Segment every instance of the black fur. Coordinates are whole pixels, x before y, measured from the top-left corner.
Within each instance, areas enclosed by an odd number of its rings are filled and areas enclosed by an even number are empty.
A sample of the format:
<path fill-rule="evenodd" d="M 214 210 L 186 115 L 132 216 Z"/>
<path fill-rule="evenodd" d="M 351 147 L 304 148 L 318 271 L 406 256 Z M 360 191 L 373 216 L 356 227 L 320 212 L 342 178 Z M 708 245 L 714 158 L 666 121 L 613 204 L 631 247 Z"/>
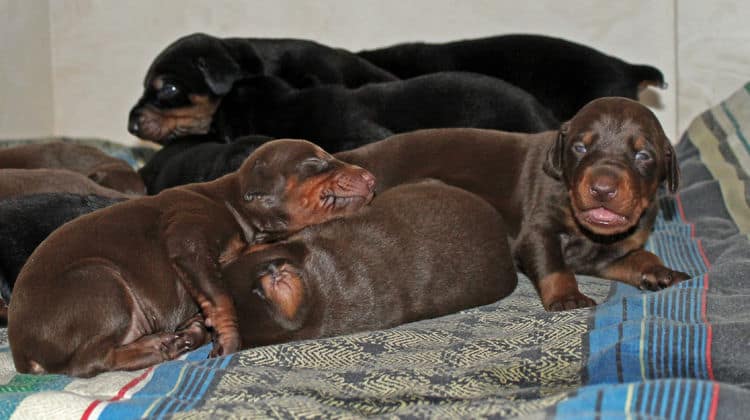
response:
<path fill-rule="evenodd" d="M 209 136 L 189 136 L 176 139 L 159 150 L 139 172 L 146 185 L 148 194 L 156 194 L 164 189 L 195 182 L 204 182 L 213 180 L 238 169 L 247 156 L 253 152 L 258 146 L 273 138 L 263 136 L 248 136 L 240 138 L 229 144 L 220 142 L 217 138 Z"/>
<path fill-rule="evenodd" d="M 23 265 L 34 250 L 49 234 L 63 224 L 80 216 L 111 205 L 124 200 L 90 195 L 79 195 L 63 193 L 50 193 L 24 196 L 0 201 L 0 241 L 2 245 L 0 249 L 0 295 L 5 302 L 10 302 L 11 293 L 17 276 Z"/>
<path fill-rule="evenodd" d="M 645 65 L 634 65 L 586 46 L 558 38 L 535 35 L 516 34 L 435 44 L 423 43 L 406 43 L 383 48 L 359 52 L 358 55 L 402 78 L 408 78 L 441 71 L 470 71 L 497 77 L 522 88 L 533 95 L 561 121 L 569 119 L 583 106 L 593 99 L 605 96 L 619 96 L 637 99 L 638 90 L 648 85 L 665 87 L 663 75 L 657 68 Z"/>

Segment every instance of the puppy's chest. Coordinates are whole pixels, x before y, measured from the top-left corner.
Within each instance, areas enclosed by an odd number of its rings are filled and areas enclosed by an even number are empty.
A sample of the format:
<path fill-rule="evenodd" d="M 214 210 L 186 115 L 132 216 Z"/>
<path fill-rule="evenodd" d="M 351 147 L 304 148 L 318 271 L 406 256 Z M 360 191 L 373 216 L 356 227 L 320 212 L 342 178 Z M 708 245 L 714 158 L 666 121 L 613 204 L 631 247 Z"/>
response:
<path fill-rule="evenodd" d="M 560 234 L 562 252 L 567 266 L 577 273 L 588 274 L 595 274 L 602 269 L 618 259 L 621 258 L 634 250 L 642 247 L 644 243 L 641 239 L 641 235 L 636 233 L 622 240 L 608 244 L 604 244 L 596 242 L 584 235 L 566 232 Z"/>

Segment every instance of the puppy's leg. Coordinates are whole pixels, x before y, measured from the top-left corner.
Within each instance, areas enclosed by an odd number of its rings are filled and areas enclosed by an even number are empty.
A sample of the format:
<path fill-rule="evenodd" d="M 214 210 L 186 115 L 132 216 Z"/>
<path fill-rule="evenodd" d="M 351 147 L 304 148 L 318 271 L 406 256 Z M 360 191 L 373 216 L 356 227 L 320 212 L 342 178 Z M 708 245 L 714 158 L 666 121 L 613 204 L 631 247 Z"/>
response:
<path fill-rule="evenodd" d="M 171 223 L 164 231 L 166 238 L 166 246 L 171 263 L 185 287 L 201 308 L 207 326 L 213 327 L 215 336 L 211 357 L 225 355 L 238 351 L 241 344 L 235 307 L 231 297 L 223 285 L 219 262 L 221 250 L 207 240 L 210 236 L 195 228 L 198 226 L 211 226 L 210 220 L 194 220 L 189 217 L 183 217 L 179 222 Z"/>
<path fill-rule="evenodd" d="M 638 249 L 617 260 L 602 270 L 600 275 L 606 278 L 620 281 L 645 290 L 660 290 L 690 278 L 688 274 L 665 267 L 659 257 L 652 253 L 642 249 Z"/>
<path fill-rule="evenodd" d="M 520 240 L 520 244 L 516 252 L 516 258 L 520 263 L 522 270 L 531 280 L 541 298 L 544 308 L 549 311 L 559 311 L 594 306 L 597 302 L 580 292 L 574 273 L 565 264 L 561 249 L 561 245 L 554 232 L 549 232 L 540 228 L 537 228 Z"/>

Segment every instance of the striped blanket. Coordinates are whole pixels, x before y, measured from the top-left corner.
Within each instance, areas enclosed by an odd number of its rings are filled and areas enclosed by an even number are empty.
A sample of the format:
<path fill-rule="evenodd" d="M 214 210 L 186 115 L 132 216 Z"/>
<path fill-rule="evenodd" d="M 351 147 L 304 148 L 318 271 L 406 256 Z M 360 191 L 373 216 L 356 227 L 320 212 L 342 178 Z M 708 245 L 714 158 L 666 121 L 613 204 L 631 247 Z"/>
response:
<path fill-rule="evenodd" d="M 7 347 L 0 347 L 0 418 L 210 418 L 227 416 L 244 417 L 434 417 L 615 418 L 744 418 L 750 410 L 750 283 L 745 280 L 750 271 L 748 171 L 750 167 L 750 84 L 696 119 L 677 146 L 683 176 L 681 190 L 676 196 L 660 198 L 661 212 L 647 247 L 662 257 L 667 265 L 689 273 L 693 279 L 659 293 L 645 293 L 626 285 L 588 277 L 580 277 L 583 291 L 601 303 L 596 308 L 554 313 L 545 312 L 528 280 L 522 278 L 516 291 L 500 302 L 435 319 L 408 324 L 393 329 L 250 349 L 225 358 L 207 359 L 208 347 L 202 347 L 181 359 L 136 372 L 114 372 L 83 380 L 57 375 L 36 376 L 15 374 Z"/>

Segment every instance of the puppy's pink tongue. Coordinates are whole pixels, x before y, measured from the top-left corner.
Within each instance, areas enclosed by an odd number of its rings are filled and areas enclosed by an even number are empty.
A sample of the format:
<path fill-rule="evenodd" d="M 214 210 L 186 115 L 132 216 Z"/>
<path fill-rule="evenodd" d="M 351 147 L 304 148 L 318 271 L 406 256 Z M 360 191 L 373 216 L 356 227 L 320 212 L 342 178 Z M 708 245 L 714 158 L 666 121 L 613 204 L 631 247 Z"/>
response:
<path fill-rule="evenodd" d="M 587 218 L 592 221 L 598 223 L 606 224 L 621 223 L 627 221 L 624 217 L 617 214 L 605 208 L 601 207 L 599 208 L 593 209 L 586 212 Z"/>

